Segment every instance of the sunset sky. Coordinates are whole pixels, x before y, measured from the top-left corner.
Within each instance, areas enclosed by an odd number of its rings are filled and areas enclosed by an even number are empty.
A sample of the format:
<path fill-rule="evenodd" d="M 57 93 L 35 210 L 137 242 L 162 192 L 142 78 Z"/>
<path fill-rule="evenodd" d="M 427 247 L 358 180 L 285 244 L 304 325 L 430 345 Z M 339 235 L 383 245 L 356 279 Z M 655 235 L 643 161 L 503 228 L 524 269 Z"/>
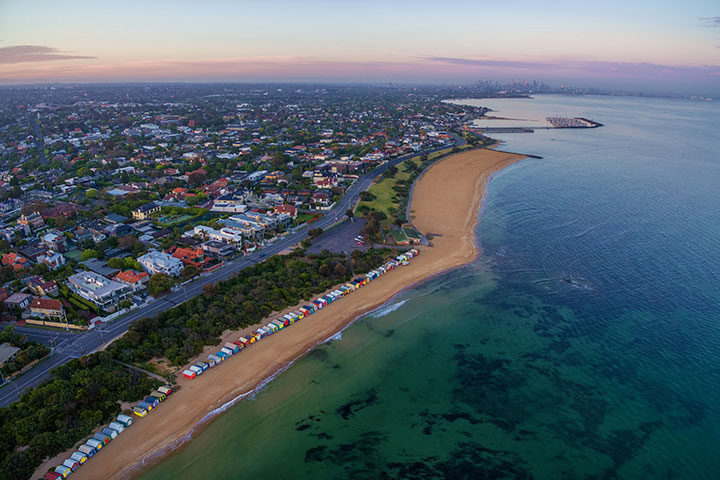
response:
<path fill-rule="evenodd" d="M 608 0 L 601 2 L 559 1 L 546 3 L 534 1 L 364 1 L 156 0 L 111 2 L 100 0 L 0 0 L 0 83 L 155 81 L 297 81 L 432 83 L 466 83 L 482 80 L 536 79 L 548 83 L 648 91 L 708 94 L 720 93 L 720 4 L 715 0 L 675 2 Z"/>

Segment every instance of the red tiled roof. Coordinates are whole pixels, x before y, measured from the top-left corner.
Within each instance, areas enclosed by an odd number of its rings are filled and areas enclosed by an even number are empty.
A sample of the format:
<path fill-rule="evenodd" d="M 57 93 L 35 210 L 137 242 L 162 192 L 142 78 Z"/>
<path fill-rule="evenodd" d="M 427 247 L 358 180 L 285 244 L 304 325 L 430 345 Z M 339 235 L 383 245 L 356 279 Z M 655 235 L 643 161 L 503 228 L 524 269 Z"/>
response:
<path fill-rule="evenodd" d="M 185 248 L 179 247 L 173 252 L 172 256 L 179 259 L 184 260 L 186 259 L 191 260 L 200 257 L 204 256 L 204 251 L 200 248 L 193 249 L 191 248 Z"/>
<path fill-rule="evenodd" d="M 293 206 L 292 205 L 284 204 L 285 205 L 275 206 L 274 208 L 274 212 L 277 213 L 284 213 L 289 215 L 294 216 L 297 214 L 297 209 Z"/>
<path fill-rule="evenodd" d="M 63 306 L 62 302 L 58 300 L 41 298 L 34 298 L 31 304 L 31 309 L 59 310 L 62 310 Z"/>
<path fill-rule="evenodd" d="M 8 253 L 3 255 L 1 261 L 2 265 L 6 266 L 9 265 L 13 265 L 16 270 L 24 267 L 27 263 L 27 259 L 13 252 Z"/>
<path fill-rule="evenodd" d="M 137 272 L 129 270 L 125 271 L 120 271 L 115 277 L 116 279 L 126 283 L 133 284 L 140 281 L 144 278 L 150 276 L 145 272 Z"/>

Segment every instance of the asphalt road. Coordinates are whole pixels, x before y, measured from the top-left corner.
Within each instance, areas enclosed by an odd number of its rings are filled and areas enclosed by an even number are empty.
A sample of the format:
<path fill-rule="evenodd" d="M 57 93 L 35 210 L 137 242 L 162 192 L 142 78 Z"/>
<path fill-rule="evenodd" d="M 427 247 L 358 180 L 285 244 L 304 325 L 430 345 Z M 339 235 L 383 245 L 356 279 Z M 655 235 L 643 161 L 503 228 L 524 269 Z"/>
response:
<path fill-rule="evenodd" d="M 47 378 L 51 369 L 70 360 L 92 352 L 126 332 L 132 322 L 141 318 L 150 317 L 169 309 L 201 293 L 205 285 L 212 284 L 232 277 L 243 269 L 291 247 L 304 239 L 309 228 L 327 228 L 341 220 L 347 210 L 357 202 L 360 192 L 367 190 L 375 178 L 388 168 L 414 156 L 432 153 L 449 147 L 440 147 L 392 159 L 363 175 L 348 189 L 342 199 L 320 219 L 310 226 L 304 225 L 291 230 L 289 234 L 253 253 L 228 262 L 212 272 L 204 274 L 190 283 L 107 324 L 85 333 L 78 334 L 48 331 L 47 338 L 58 336 L 57 345 L 50 357 L 0 389 L 0 407 L 5 407 L 18 400 L 22 391 L 29 387 L 35 386 Z M 455 146 L 466 143 L 460 137 L 456 137 Z M 36 330 L 32 335 L 43 337 Z"/>
<path fill-rule="evenodd" d="M 30 116 L 34 132 L 35 140 L 35 145 L 38 150 L 39 160 L 41 164 L 47 164 L 48 162 L 45 153 L 45 146 L 44 137 L 41 131 L 36 115 L 32 115 Z"/>

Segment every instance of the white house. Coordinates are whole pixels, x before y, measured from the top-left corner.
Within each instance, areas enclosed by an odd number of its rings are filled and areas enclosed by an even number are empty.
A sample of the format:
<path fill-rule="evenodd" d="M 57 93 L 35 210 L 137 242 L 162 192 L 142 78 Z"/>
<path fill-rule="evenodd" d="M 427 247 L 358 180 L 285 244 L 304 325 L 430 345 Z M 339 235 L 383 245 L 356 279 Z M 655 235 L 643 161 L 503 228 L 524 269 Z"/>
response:
<path fill-rule="evenodd" d="M 225 243 L 227 244 L 242 245 L 242 234 L 236 230 L 234 230 L 227 228 L 222 228 L 218 230 L 212 228 L 204 225 L 196 225 L 193 230 L 187 232 L 182 236 L 188 236 Z"/>
<path fill-rule="evenodd" d="M 157 273 L 161 273 L 173 276 L 179 275 L 183 267 L 182 261 L 166 253 L 153 250 L 137 258 L 137 260 L 148 274 L 152 275 Z"/>

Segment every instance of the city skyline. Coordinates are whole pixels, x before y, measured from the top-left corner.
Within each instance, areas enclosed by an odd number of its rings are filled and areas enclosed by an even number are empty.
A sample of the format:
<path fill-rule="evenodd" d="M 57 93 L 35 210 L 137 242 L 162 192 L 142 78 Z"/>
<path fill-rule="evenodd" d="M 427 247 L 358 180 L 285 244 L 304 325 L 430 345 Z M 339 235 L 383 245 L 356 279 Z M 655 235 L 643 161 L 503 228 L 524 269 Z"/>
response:
<path fill-rule="evenodd" d="M 256 1 L 234 2 L 218 0 L 201 5 L 188 2 L 125 2 L 122 6 L 76 1 L 60 6 L 46 0 L 29 4 L 11 0 L 0 6 L 0 83 L 180 81 L 262 81 L 384 83 L 469 83 L 480 80 L 536 79 L 552 83 L 568 83 L 576 86 L 658 93 L 720 94 L 720 18 L 713 2 L 695 1 L 685 5 L 660 5 L 643 1 L 628 5 L 617 0 L 596 5 L 580 5 L 574 2 L 555 2 L 552 8 L 540 9 L 529 1 L 511 5 L 481 5 L 462 1 L 443 8 L 429 2 L 395 2 L 390 6 L 374 1 L 361 5 L 320 1 L 305 6 L 279 0 L 271 7 Z"/>

